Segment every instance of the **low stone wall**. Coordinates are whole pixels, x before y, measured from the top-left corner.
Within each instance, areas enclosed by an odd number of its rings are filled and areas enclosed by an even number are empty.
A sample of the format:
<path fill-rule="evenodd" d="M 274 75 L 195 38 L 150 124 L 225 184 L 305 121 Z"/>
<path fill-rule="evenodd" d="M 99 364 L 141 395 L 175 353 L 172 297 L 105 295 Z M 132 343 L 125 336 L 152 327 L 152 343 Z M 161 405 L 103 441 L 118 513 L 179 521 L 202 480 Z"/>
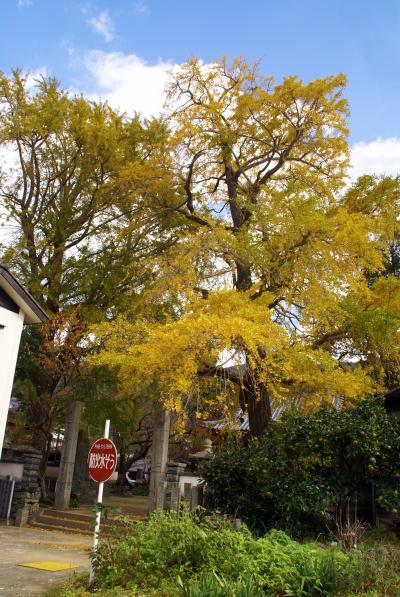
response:
<path fill-rule="evenodd" d="M 21 526 L 27 523 L 29 519 L 39 511 L 40 489 L 38 482 L 39 478 L 39 469 L 41 458 L 41 453 L 30 446 L 7 446 L 3 451 L 2 462 L 14 463 L 23 465 L 22 475 L 20 479 L 16 479 L 10 517 L 16 526 Z"/>

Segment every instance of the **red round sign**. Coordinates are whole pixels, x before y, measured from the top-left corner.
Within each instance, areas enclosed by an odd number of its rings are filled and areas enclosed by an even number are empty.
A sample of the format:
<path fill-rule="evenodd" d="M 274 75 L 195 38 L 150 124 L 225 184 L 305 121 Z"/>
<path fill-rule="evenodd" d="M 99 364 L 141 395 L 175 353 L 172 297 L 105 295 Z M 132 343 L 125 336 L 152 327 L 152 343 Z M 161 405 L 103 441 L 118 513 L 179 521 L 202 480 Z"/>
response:
<path fill-rule="evenodd" d="M 110 478 L 115 470 L 117 462 L 117 451 L 115 445 L 110 439 L 104 438 L 100 438 L 93 443 L 89 451 L 87 462 L 88 464 L 88 469 L 91 479 L 97 482 L 105 482 Z"/>

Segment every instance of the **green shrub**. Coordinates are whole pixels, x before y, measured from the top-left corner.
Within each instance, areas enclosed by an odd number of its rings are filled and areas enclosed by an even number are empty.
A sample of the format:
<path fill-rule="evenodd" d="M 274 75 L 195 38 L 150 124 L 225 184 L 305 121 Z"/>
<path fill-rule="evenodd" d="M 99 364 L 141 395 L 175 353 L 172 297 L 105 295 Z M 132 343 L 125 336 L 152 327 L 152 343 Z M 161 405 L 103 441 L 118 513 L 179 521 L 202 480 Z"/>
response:
<path fill-rule="evenodd" d="M 327 505 L 343 507 L 351 496 L 361 507 L 364 498 L 366 508 L 370 502 L 371 486 L 375 486 L 379 504 L 386 509 L 395 512 L 400 510 L 400 491 L 397 483 L 400 478 L 400 421 L 386 413 L 381 400 L 374 398 L 361 401 L 355 408 L 339 410 L 325 406 L 308 416 L 296 411 L 287 411 L 280 420 L 271 422 L 266 435 L 245 445 L 236 439 L 224 443 L 202 466 L 200 473 L 206 480 L 208 488 L 208 505 L 245 520 L 251 527 L 263 532 L 270 528 L 282 528 L 294 537 L 317 536 L 328 533 Z"/>
<path fill-rule="evenodd" d="M 257 473 L 251 465 L 259 455 L 259 442 L 254 442 L 245 447 L 239 438 L 231 438 L 219 447 L 212 457 L 202 465 L 200 472 L 207 482 L 207 505 L 214 509 L 219 509 L 231 516 L 243 518 L 252 529 L 258 528 L 265 532 L 272 525 L 273 513 L 273 502 L 266 492 L 262 492 L 262 488 L 257 478 Z"/>
<path fill-rule="evenodd" d="M 252 542 L 249 552 L 252 569 L 252 576 L 268 595 L 283 595 L 299 597 L 319 595 L 328 597 L 334 594 L 335 588 L 339 580 L 342 579 L 348 565 L 349 559 L 347 555 L 334 548 L 322 548 L 313 543 L 299 543 L 291 539 L 281 531 L 271 531 L 264 537 Z"/>
<path fill-rule="evenodd" d="M 326 547 L 310 542 L 301 543 L 292 539 L 282 531 L 272 530 L 261 538 L 254 538 L 245 526 L 239 531 L 233 529 L 228 519 L 219 515 L 210 516 L 202 510 L 194 516 L 185 511 L 179 516 L 162 512 L 153 514 L 148 522 L 126 522 L 115 526 L 115 533 L 107 537 L 100 543 L 96 568 L 95 594 L 102 597 L 295 597 L 400 597 L 400 549 L 397 544 L 380 537 L 379 542 L 373 537 L 358 548 L 344 552 L 335 547 Z M 90 597 L 86 578 L 80 578 L 51 593 L 60 597 Z"/>
<path fill-rule="evenodd" d="M 245 529 L 241 532 L 234 532 L 226 519 L 222 517 L 217 520 L 215 517 L 191 516 L 185 511 L 179 517 L 161 511 L 152 515 L 148 521 L 132 523 L 127 525 L 124 538 L 120 540 L 121 530 L 119 526 L 115 541 L 109 540 L 100 546 L 96 561 L 97 572 L 103 586 L 125 585 L 133 578 L 138 586 L 159 586 L 160 578 L 170 583 L 175 583 L 178 576 L 185 580 L 204 570 L 215 570 L 230 577 L 237 575 L 237 567 L 244 566 L 247 555 L 246 546 L 251 537 L 250 533 Z"/>
<path fill-rule="evenodd" d="M 121 526 L 118 527 L 118 536 L 100 545 L 96 567 L 98 583 L 100 587 L 128 586 L 159 590 L 159 595 L 174 595 L 179 577 L 187 595 L 197 595 L 202 587 L 218 585 L 218 595 L 243 595 L 250 594 L 282 595 L 297 597 L 329 597 L 334 595 L 335 588 L 345 577 L 346 567 L 355 565 L 349 556 L 335 548 L 322 548 L 312 543 L 301 544 L 291 539 L 282 531 L 272 531 L 260 539 L 254 539 L 245 526 L 240 531 L 234 530 L 226 518 L 215 516 L 209 517 L 201 513 L 194 516 L 184 511 L 180 516 L 161 512 L 152 515 L 148 522 L 129 523 L 126 528 L 125 536 L 121 538 Z"/>

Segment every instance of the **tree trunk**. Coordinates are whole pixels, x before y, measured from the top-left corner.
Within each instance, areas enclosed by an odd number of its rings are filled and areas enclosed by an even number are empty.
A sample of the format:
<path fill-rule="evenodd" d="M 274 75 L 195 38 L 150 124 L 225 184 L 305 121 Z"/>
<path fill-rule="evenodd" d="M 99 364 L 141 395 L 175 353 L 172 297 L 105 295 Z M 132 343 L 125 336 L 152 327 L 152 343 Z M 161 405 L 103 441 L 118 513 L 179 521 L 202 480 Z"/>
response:
<path fill-rule="evenodd" d="M 122 493 L 127 484 L 126 478 L 126 474 L 134 463 L 139 460 L 145 458 L 151 446 L 151 441 L 149 441 L 137 446 L 133 454 L 128 455 L 129 452 L 125 449 L 120 448 L 120 456 L 118 478 L 116 486 L 117 490 Z"/>
<path fill-rule="evenodd" d="M 247 406 L 248 414 L 250 436 L 259 436 L 263 434 L 271 420 L 272 417 L 270 400 L 267 392 L 265 388 L 262 388 L 258 397 L 254 392 L 248 396 Z"/>
<path fill-rule="evenodd" d="M 41 460 L 39 468 L 39 482 L 41 490 L 41 497 L 46 499 L 47 495 L 47 489 L 45 479 L 48 460 L 51 448 L 52 435 L 50 433 L 49 435 L 44 448 L 42 452 Z"/>
<path fill-rule="evenodd" d="M 261 383 L 255 388 L 255 384 L 251 380 L 245 379 L 243 388 L 241 390 L 241 402 L 248 413 L 249 431 L 250 436 L 253 437 L 259 436 L 263 434 L 267 428 L 272 418 L 271 404 L 268 392 L 265 384 Z"/>
<path fill-rule="evenodd" d="M 123 440 L 119 444 L 119 455 L 118 472 L 118 476 L 116 484 L 116 489 L 119 493 L 123 493 L 126 486 L 126 479 L 127 465 L 126 450 Z"/>
<path fill-rule="evenodd" d="M 250 436 L 259 436 L 263 434 L 272 418 L 270 399 L 265 384 L 259 382 L 256 378 L 256 372 L 254 372 L 255 377 L 250 378 L 249 374 L 246 375 L 243 386 L 240 391 L 240 398 L 243 405 L 247 410 L 249 424 Z M 225 167 L 225 176 L 228 192 L 230 210 L 233 226 L 233 233 L 236 235 L 244 226 L 248 226 L 251 217 L 251 213 L 237 201 L 238 195 L 238 182 L 240 171 L 235 171 L 231 165 L 227 163 Z M 235 259 L 236 271 L 236 275 L 235 286 L 238 291 L 245 291 L 251 288 L 252 284 L 252 272 L 250 263 L 240 259 Z"/>

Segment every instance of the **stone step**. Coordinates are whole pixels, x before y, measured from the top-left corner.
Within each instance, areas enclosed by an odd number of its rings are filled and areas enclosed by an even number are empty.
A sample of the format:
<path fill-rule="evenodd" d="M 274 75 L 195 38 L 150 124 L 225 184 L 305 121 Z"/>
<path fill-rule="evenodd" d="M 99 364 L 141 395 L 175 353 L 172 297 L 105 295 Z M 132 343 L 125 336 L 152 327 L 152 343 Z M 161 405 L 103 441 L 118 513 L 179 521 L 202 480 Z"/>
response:
<path fill-rule="evenodd" d="M 89 523 L 95 519 L 95 512 L 90 511 L 86 512 L 78 511 L 73 509 L 67 510 L 62 510 L 54 508 L 45 508 L 42 513 L 53 517 L 57 517 L 65 519 L 77 520 L 81 520 Z M 118 516 L 118 513 L 110 513 L 109 511 L 107 519 L 109 521 L 114 521 L 116 516 Z M 106 519 L 102 513 L 102 520 Z"/>
<path fill-rule="evenodd" d="M 30 523 L 29 527 L 31 528 L 44 530 L 49 531 L 77 534 L 84 535 L 89 535 L 87 536 L 93 535 L 93 532 L 88 529 L 76 529 L 60 525 L 55 525 L 53 524 L 49 525 L 35 521 L 35 522 Z"/>
<path fill-rule="evenodd" d="M 30 527 L 67 532 L 73 532 L 88 535 L 93 534 L 94 528 L 95 514 L 70 511 L 66 511 L 48 508 L 39 512 L 31 522 Z M 113 524 L 113 521 L 102 517 L 100 530 L 105 533 L 109 532 Z"/>
<path fill-rule="evenodd" d="M 56 518 L 68 519 L 73 520 L 79 520 L 83 522 L 90 522 L 94 521 L 95 517 L 95 512 L 90 512 L 86 513 L 73 510 L 62 510 L 54 508 L 47 508 L 42 511 L 42 514 Z"/>
<path fill-rule="evenodd" d="M 60 525 L 69 528 L 84 530 L 89 530 L 93 529 L 94 525 L 94 518 L 90 521 L 76 520 L 69 518 L 50 516 L 45 513 L 37 515 L 35 522 L 36 522 L 50 526 L 58 526 Z M 108 522 L 102 520 L 102 526 L 111 526 Z"/>

